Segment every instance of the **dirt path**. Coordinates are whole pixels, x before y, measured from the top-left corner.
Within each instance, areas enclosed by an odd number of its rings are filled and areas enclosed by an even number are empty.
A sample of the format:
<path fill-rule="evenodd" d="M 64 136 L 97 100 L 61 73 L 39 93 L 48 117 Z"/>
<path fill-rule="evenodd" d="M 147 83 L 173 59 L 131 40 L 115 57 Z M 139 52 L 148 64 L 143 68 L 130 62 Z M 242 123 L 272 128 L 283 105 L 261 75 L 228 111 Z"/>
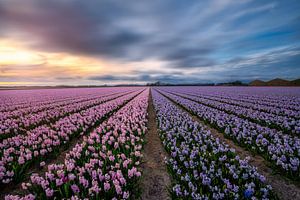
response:
<path fill-rule="evenodd" d="M 156 117 L 153 104 L 151 92 L 150 90 L 148 113 L 148 131 L 145 137 L 147 143 L 145 145 L 143 154 L 144 156 L 143 165 L 142 163 L 143 179 L 141 180 L 141 184 L 142 192 L 141 199 L 146 200 L 163 200 L 170 199 L 167 187 L 170 186 L 171 181 L 166 169 L 166 166 L 164 162 L 164 159 L 167 155 L 163 148 L 162 144 L 157 131 Z"/>
<path fill-rule="evenodd" d="M 289 180 L 278 174 L 274 174 L 273 170 L 269 166 L 268 168 L 269 163 L 262 157 L 258 155 L 253 155 L 252 153 L 237 145 L 231 140 L 224 137 L 224 135 L 217 130 L 213 128 L 206 124 L 195 115 L 192 114 L 186 109 L 169 98 L 165 96 L 181 109 L 186 112 L 190 114 L 193 119 L 203 125 L 209 130 L 210 130 L 212 135 L 216 138 L 218 138 L 222 141 L 229 145 L 230 147 L 235 149 L 237 154 L 242 158 L 250 157 L 249 163 L 253 166 L 257 167 L 258 172 L 266 177 L 268 184 L 270 184 L 280 199 L 285 200 L 296 200 L 300 199 L 300 185 Z"/>

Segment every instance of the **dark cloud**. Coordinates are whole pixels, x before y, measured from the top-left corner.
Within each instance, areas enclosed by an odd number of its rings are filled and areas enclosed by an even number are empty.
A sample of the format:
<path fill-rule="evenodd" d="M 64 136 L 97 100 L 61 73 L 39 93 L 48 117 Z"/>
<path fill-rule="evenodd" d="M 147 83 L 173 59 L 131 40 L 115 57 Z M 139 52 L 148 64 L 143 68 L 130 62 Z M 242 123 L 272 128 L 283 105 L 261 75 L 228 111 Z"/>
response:
<path fill-rule="evenodd" d="M 275 49 L 265 52 L 258 52 L 251 55 L 240 57 L 236 57 L 227 61 L 224 65 L 229 65 L 239 67 L 252 66 L 276 66 L 276 65 L 288 62 L 288 63 L 292 63 L 290 67 L 297 65 L 299 65 L 299 63 L 293 61 L 298 60 L 300 53 L 300 47 L 291 47 L 287 48 L 283 48 Z M 276 69 L 275 67 L 273 68 Z"/>
<path fill-rule="evenodd" d="M 143 36 L 133 30 L 119 28 L 113 25 L 114 20 L 107 17 L 108 11 L 101 13 L 101 8 L 97 13 L 87 6 L 75 1 L 66 3 L 66 1 L 42 1 L 31 1 L 29 5 L 24 5 L 25 8 L 21 8 L 16 5 L 7 5 L 8 3 L 2 5 L 0 9 L 0 24 L 25 33 L 29 37 L 34 37 L 35 43 L 32 45 L 37 48 L 46 49 L 54 51 L 64 51 L 72 53 L 99 55 L 114 57 L 122 56 L 126 57 L 127 48 L 131 45 L 138 43 L 143 40 Z"/>
<path fill-rule="evenodd" d="M 132 78 L 128 76 L 123 76 L 107 75 L 101 75 L 97 76 L 92 76 L 87 78 L 88 80 L 103 81 L 116 81 L 120 80 L 121 81 L 125 81 L 132 80 Z"/>
<path fill-rule="evenodd" d="M 203 47 L 199 46 L 201 47 L 181 47 L 173 48 L 172 50 L 172 47 L 165 52 L 167 53 L 160 55 L 161 59 L 166 61 L 170 61 L 169 67 L 178 68 L 191 68 L 204 67 L 211 66 L 216 64 L 215 61 L 210 58 L 209 57 L 210 54 L 214 52 L 216 48 L 212 46 L 207 47 Z"/>
<path fill-rule="evenodd" d="M 123 82 L 129 82 L 127 81 L 134 82 L 154 82 L 158 81 L 166 83 L 176 83 L 181 82 L 188 83 L 192 83 L 199 80 L 194 78 L 190 79 L 192 78 L 189 76 L 187 77 L 174 75 L 166 74 L 155 75 L 143 74 L 138 74 L 140 75 L 126 76 L 110 75 L 94 76 L 86 78 L 89 79 L 87 80 L 106 82 L 106 83 Z"/>
<path fill-rule="evenodd" d="M 159 75 L 166 74 L 166 72 L 162 72 L 161 70 L 154 70 L 148 69 L 150 70 L 132 70 L 130 73 L 135 75 L 140 74 L 144 74 Z M 180 71 L 168 70 L 168 74 L 176 75 L 179 76 L 183 75 L 183 72 Z"/>
<path fill-rule="evenodd" d="M 71 0 L 54 0 L 50 1 L 30 0 L 22 1 L 12 0 L 8 1 L 0 0 L 0 37 L 9 37 L 21 39 L 27 41 L 30 47 L 47 51 L 72 53 L 96 57 L 104 57 L 126 63 L 134 61 L 158 60 L 167 63 L 162 68 L 170 69 L 170 74 L 145 72 L 114 76 L 110 75 L 89 77 L 88 80 L 116 81 L 120 79 L 126 81 L 140 81 L 167 80 L 171 82 L 187 80 L 191 77 L 184 77 L 184 73 L 174 74 L 173 70 L 181 70 L 185 72 L 198 69 L 210 68 L 203 77 L 217 78 L 223 73 L 231 74 L 240 73 L 242 78 L 246 67 L 250 69 L 259 66 L 267 66 L 272 68 L 272 72 L 280 74 L 276 67 L 278 63 L 289 62 L 294 64 L 290 66 L 285 65 L 288 72 L 300 65 L 297 60 L 284 61 L 274 56 L 276 52 L 272 49 L 288 46 L 300 47 L 299 38 L 300 27 L 299 20 L 300 6 L 297 0 L 289 0 L 285 2 L 253 1 L 241 1 L 237 2 L 232 0 L 192 1 L 169 0 L 163 1 L 156 0 L 152 1 L 131 0 L 125 3 L 119 0 L 87 1 Z M 281 53 L 287 59 L 292 59 L 293 55 Z M 252 52 L 266 52 L 258 56 Z M 63 77 L 57 77 L 58 80 L 67 80 Z"/>
<path fill-rule="evenodd" d="M 178 68 L 193 68 L 206 67 L 213 66 L 217 63 L 214 60 L 207 57 L 201 56 L 192 57 L 186 56 L 188 57 L 180 59 L 173 61 L 175 62 L 171 62 L 169 66 L 171 67 Z"/>
<path fill-rule="evenodd" d="M 108 82 L 114 82 L 127 81 L 136 82 L 134 81 L 143 82 L 147 82 L 154 81 L 156 80 L 154 76 L 147 74 L 140 74 L 138 75 L 128 75 L 124 76 L 114 75 L 109 75 L 93 76 L 86 78 L 89 80 Z"/>
<path fill-rule="evenodd" d="M 59 81 L 66 81 L 75 80 L 79 80 L 83 78 L 84 77 L 78 76 L 63 76 L 59 77 L 54 78 Z"/>
<path fill-rule="evenodd" d="M 220 68 L 224 68 L 224 70 L 218 71 L 211 74 L 212 77 L 222 77 L 223 80 L 230 81 L 239 80 L 243 81 L 248 82 L 254 79 L 270 80 L 271 79 L 280 77 L 281 78 L 292 80 L 299 78 L 300 70 L 299 66 L 300 60 L 300 48 L 283 48 L 279 49 L 276 49 L 265 52 L 258 52 L 254 54 L 242 57 L 238 57 L 231 59 L 219 66 Z"/>
<path fill-rule="evenodd" d="M 170 48 L 170 51 L 166 54 L 164 58 L 167 60 L 177 60 L 184 59 L 188 57 L 199 56 L 201 56 L 199 57 L 207 55 L 212 52 L 213 52 L 214 48 L 210 47 L 199 47 L 197 48 L 180 48 L 172 50 Z"/>
<path fill-rule="evenodd" d="M 190 5 L 178 2 L 173 3 L 166 1 L 165 3 L 157 2 L 150 3 L 146 2 L 141 3 L 137 1 L 121 6 L 115 1 L 102 1 L 100 2 L 88 1 L 84 3 L 77 1 L 43 1 L 31 0 L 23 4 L 17 1 L 13 0 L 9 3 L 2 3 L 0 10 L 0 23 L 9 27 L 25 33 L 29 37 L 35 37 L 35 41 L 32 45 L 37 48 L 46 49 L 53 51 L 65 51 L 73 53 L 104 56 L 112 58 L 125 60 L 129 61 L 142 60 L 149 58 L 156 58 L 167 61 L 176 61 L 173 67 L 181 67 L 177 64 L 189 64 L 182 67 L 194 67 L 205 60 L 203 57 L 211 53 L 214 49 L 212 44 L 204 44 L 201 39 L 194 42 L 189 39 L 189 35 L 180 35 L 181 24 L 175 24 L 180 15 L 187 15 L 195 2 Z M 145 31 L 148 27 L 149 25 L 150 32 Z M 200 57 L 198 62 L 197 60 L 198 55 Z"/>

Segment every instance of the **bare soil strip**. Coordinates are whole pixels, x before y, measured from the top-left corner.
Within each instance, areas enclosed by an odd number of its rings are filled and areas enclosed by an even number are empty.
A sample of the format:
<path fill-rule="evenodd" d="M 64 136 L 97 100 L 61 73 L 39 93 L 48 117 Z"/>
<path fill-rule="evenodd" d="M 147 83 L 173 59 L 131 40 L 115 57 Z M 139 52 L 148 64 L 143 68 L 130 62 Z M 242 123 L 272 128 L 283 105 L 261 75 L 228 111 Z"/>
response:
<path fill-rule="evenodd" d="M 141 188 L 142 190 L 141 199 L 146 200 L 161 200 L 170 199 L 169 195 L 168 188 L 171 184 L 171 180 L 167 172 L 166 166 L 164 162 L 164 159 L 167 155 L 162 145 L 157 131 L 156 116 L 153 104 L 152 98 L 151 91 L 150 92 L 148 110 L 148 131 L 145 137 L 147 143 L 145 144 L 143 153 L 144 157 L 143 161 L 142 168 L 143 177 L 141 181 Z"/>
<path fill-rule="evenodd" d="M 253 166 L 257 167 L 258 172 L 266 177 L 267 183 L 271 185 L 276 193 L 280 199 L 285 200 L 293 200 L 300 199 L 300 188 L 299 184 L 295 183 L 290 180 L 279 175 L 274 173 L 272 169 L 268 167 L 269 163 L 265 161 L 263 157 L 256 155 L 235 144 L 232 140 L 225 138 L 225 136 L 209 125 L 200 120 L 198 116 L 194 115 L 181 105 L 177 103 L 168 97 L 160 93 L 171 101 L 182 110 L 190 114 L 193 119 L 194 120 L 203 125 L 209 130 L 210 130 L 212 135 L 216 138 L 218 138 L 223 142 L 229 145 L 230 147 L 235 149 L 237 154 L 242 158 L 250 157 L 249 163 Z"/>
<path fill-rule="evenodd" d="M 28 182 L 31 174 L 36 173 L 40 175 L 41 175 L 48 171 L 48 166 L 52 164 L 55 164 L 64 163 L 65 155 L 69 152 L 74 148 L 77 143 L 79 143 L 83 142 L 84 136 L 88 135 L 90 133 L 102 123 L 106 121 L 115 113 L 126 105 L 136 97 L 144 91 L 144 90 L 140 92 L 132 98 L 126 102 L 118 108 L 109 114 L 105 119 L 106 120 L 100 120 L 100 122 L 96 126 L 92 128 L 84 134 L 76 137 L 70 140 L 70 142 L 66 145 L 61 146 L 58 151 L 60 152 L 58 156 L 56 157 L 52 155 L 48 155 L 50 156 L 45 160 L 45 164 L 47 164 L 43 167 L 40 167 L 38 162 L 30 168 L 26 174 L 26 176 L 23 181 L 24 182 Z M 23 183 L 14 184 L 12 183 L 1 189 L 0 195 L 0 199 L 4 199 L 6 194 L 18 194 L 22 195 L 24 191 L 23 189 L 22 191 L 21 184 Z"/>

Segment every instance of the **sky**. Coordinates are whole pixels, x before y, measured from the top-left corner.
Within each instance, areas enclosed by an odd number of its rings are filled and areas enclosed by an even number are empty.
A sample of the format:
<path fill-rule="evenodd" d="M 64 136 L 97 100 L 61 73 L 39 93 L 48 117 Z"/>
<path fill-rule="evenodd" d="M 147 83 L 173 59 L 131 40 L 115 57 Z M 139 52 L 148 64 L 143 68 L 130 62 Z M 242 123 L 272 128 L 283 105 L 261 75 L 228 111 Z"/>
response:
<path fill-rule="evenodd" d="M 33 0 L 0 0 L 0 85 L 90 85 L 136 83 L 140 84 L 158 81 L 169 83 L 213 83 L 240 80 L 246 82 L 256 79 L 268 80 L 279 77 L 291 80 L 300 78 L 300 0 L 279 0 L 275 1 L 263 0 L 174 0 L 130 0 L 126 1 L 118 0 L 53 0 L 49 1 Z"/>

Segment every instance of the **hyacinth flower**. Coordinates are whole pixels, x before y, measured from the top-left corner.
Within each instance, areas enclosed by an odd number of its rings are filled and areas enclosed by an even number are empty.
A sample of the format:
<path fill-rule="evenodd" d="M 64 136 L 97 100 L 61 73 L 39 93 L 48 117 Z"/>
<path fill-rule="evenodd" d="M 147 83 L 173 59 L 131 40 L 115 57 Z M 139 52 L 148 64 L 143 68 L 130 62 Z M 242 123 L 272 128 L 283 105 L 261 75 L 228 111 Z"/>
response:
<path fill-rule="evenodd" d="M 291 111 L 300 111 L 300 103 L 299 90 L 292 88 L 281 88 L 277 87 L 273 88 L 265 88 L 247 87 L 249 88 L 241 87 L 232 87 L 228 88 L 220 87 L 179 87 L 169 88 L 159 87 L 162 89 L 168 91 L 184 93 L 188 93 L 198 95 L 202 97 L 218 98 L 224 100 L 233 100 L 229 102 L 239 102 L 248 103 L 253 106 L 262 107 L 269 106 L 268 109 L 273 108 L 279 110 L 283 109 Z"/>
<path fill-rule="evenodd" d="M 41 125 L 53 123 L 59 119 L 69 115 L 73 113 L 79 112 L 86 109 L 119 97 L 126 94 L 127 92 L 122 92 L 116 94 L 100 96 L 98 95 L 94 97 L 90 98 L 86 100 L 68 101 L 65 105 L 59 106 L 56 104 L 51 106 L 53 107 L 47 109 L 43 109 L 39 112 L 31 113 L 25 115 L 21 115 L 23 114 L 18 111 L 19 117 L 11 117 L 7 119 L 1 120 L 0 133 L 0 139 L 4 139 L 13 136 L 17 134 L 25 134 L 29 131 Z"/>
<path fill-rule="evenodd" d="M 296 119 L 292 117 L 283 116 L 262 111 L 255 110 L 251 108 L 247 108 L 243 106 L 240 106 L 229 104 L 215 100 L 207 99 L 209 98 L 204 98 L 201 96 L 189 95 L 181 93 L 175 92 L 171 93 L 197 102 L 226 112 L 230 114 L 233 114 L 259 124 L 263 126 L 266 126 L 270 128 L 274 128 L 285 133 L 289 134 L 298 133 L 297 129 L 300 125 L 300 119 Z"/>
<path fill-rule="evenodd" d="M 240 99 L 236 98 L 238 97 L 233 97 L 229 95 L 227 96 L 222 96 L 214 94 L 207 95 L 207 94 L 196 93 L 188 90 L 183 91 L 179 90 L 177 92 L 192 96 L 201 97 L 205 99 L 212 100 L 220 102 L 227 104 L 253 109 L 253 111 L 260 111 L 268 113 L 275 114 L 281 116 L 285 116 L 290 118 L 299 119 L 300 119 L 300 110 L 285 108 L 284 107 L 285 104 L 279 106 L 279 107 L 267 105 L 265 104 L 261 104 L 259 103 L 264 103 L 266 102 L 261 102 L 253 101 L 255 102 L 248 101 L 242 98 Z"/>
<path fill-rule="evenodd" d="M 1 158 L 0 167 L 0 180 L 2 184 L 6 184 L 12 181 L 18 182 L 23 179 L 24 174 L 30 165 L 31 165 L 35 162 L 39 163 L 48 157 L 45 157 L 50 154 L 55 155 L 59 154 L 58 150 L 60 146 L 68 144 L 71 139 L 88 132 L 90 128 L 95 126 L 103 120 L 115 110 L 117 109 L 142 91 L 141 89 L 134 92 L 97 106 L 91 108 L 78 113 L 76 113 L 61 119 L 54 123 L 47 126 L 42 126 L 35 129 L 26 135 L 19 135 L 3 140 L 0 144 L 0 154 Z"/>
<path fill-rule="evenodd" d="M 136 195 L 138 187 L 137 182 L 141 175 L 139 168 L 140 161 L 142 156 L 141 152 L 144 142 L 143 137 L 146 131 L 147 112 L 149 89 L 145 91 L 130 102 L 92 132 L 86 137 L 82 143 L 76 145 L 66 156 L 63 164 L 54 164 L 48 166 L 48 170 L 42 177 L 34 173 L 31 177 L 31 182 L 23 184 L 25 190 L 30 191 L 32 196 L 38 199 L 55 198 L 60 198 L 81 199 L 85 198 L 92 199 L 129 199 Z M 19 199 L 26 198 L 21 196 L 7 195 L 5 199 Z"/>
<path fill-rule="evenodd" d="M 15 111 L 16 116 L 19 116 L 23 114 L 32 113 L 38 111 L 44 107 L 47 108 L 53 104 L 68 102 L 76 102 L 81 100 L 88 99 L 93 97 L 97 97 L 98 95 L 105 96 L 118 93 L 134 91 L 134 88 L 126 87 L 120 88 L 83 88 L 63 89 L 41 90 L 5 90 L 1 91 L 0 100 L 0 110 L 1 114 L 7 112 L 11 111 Z M 0 120 L 4 118 L 2 114 Z"/>
<path fill-rule="evenodd" d="M 260 175 L 255 168 L 248 164 L 248 160 L 242 160 L 236 154 L 234 149 L 230 149 L 227 145 L 214 138 L 208 130 L 197 122 L 193 121 L 189 114 L 181 110 L 171 102 L 157 92 L 153 90 L 153 94 L 154 104 L 157 116 L 158 126 L 161 138 L 166 150 L 170 154 L 170 158 L 166 160 L 169 172 L 173 178 L 174 182 L 171 192 L 172 199 L 277 199 L 272 190 L 271 186 L 266 184 L 266 180 L 264 176 Z"/>
<path fill-rule="evenodd" d="M 199 88 L 191 87 L 178 87 L 174 88 L 162 88 L 163 90 L 178 93 L 199 97 L 203 99 L 213 100 L 224 103 L 243 107 L 274 114 L 281 116 L 291 117 L 296 119 L 300 119 L 300 99 L 296 97 L 297 93 L 292 96 L 280 96 L 284 91 L 275 92 L 274 96 L 272 96 L 272 100 L 261 94 L 258 96 L 254 94 L 257 88 L 250 88 L 251 91 L 247 92 L 243 94 L 235 92 L 237 88 L 232 88 L 226 91 L 222 92 L 222 88 L 205 88 L 197 87 Z M 245 88 L 240 92 L 245 92 Z M 296 91 L 291 90 L 291 94 Z M 272 92 L 268 89 L 268 93 Z M 277 88 L 271 88 L 276 90 Z M 285 90 L 289 90 L 287 87 Z"/>
<path fill-rule="evenodd" d="M 215 128 L 224 133 L 226 137 L 228 137 L 241 146 L 255 153 L 258 153 L 273 164 L 274 169 L 281 172 L 288 177 L 295 180 L 299 180 L 300 174 L 300 137 L 288 135 L 270 128 L 262 126 L 239 117 L 211 107 L 206 106 L 190 100 L 164 91 L 163 94 L 184 107 L 192 113 L 198 116 L 207 123 L 211 124 Z"/>
<path fill-rule="evenodd" d="M 117 92 L 113 90 L 98 90 L 87 93 L 89 94 L 84 93 L 80 90 L 76 90 L 76 93 L 70 97 L 70 91 L 65 91 L 65 93 L 59 95 L 49 92 L 52 98 L 51 100 L 47 99 L 46 101 L 43 96 L 38 96 L 34 93 L 31 94 L 38 100 L 22 104 L 21 109 L 15 106 L 19 104 L 16 102 L 10 105 L 7 105 L 4 110 L 1 111 L 0 120 L 2 123 L 5 119 L 12 118 L 17 118 L 22 117 L 26 115 L 33 114 L 46 110 L 50 110 L 61 107 L 69 105 L 74 103 L 78 103 L 96 99 L 109 96 L 116 94 L 120 94 L 124 92 L 128 92 L 131 91 L 127 88 L 122 88 L 123 90 Z M 19 98 L 24 98 L 24 96 L 20 96 Z M 1 108 L 2 104 L 0 106 L 0 110 Z M 8 94 L 3 94 L 6 95 Z"/>

